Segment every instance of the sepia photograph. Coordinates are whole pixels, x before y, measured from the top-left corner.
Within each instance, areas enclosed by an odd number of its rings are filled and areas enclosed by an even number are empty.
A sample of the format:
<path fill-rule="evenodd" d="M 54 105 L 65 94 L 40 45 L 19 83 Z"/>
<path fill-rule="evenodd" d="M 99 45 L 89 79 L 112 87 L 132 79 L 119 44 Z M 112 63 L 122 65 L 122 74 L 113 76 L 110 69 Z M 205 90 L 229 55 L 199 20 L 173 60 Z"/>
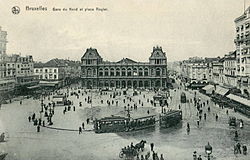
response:
<path fill-rule="evenodd" d="M 0 160 L 249 160 L 250 134 L 250 0 L 70 0 L 0 0 Z"/>

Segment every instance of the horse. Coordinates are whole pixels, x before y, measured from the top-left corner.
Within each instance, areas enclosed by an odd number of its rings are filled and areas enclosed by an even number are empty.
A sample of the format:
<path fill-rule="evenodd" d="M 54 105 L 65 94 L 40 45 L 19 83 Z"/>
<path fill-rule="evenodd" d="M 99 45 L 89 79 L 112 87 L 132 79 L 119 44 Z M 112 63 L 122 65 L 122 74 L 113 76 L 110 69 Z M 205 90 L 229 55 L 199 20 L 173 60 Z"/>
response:
<path fill-rule="evenodd" d="M 141 150 L 142 152 L 144 149 L 144 148 L 146 141 L 145 140 L 141 140 L 140 142 L 135 145 L 135 149 L 139 151 Z"/>

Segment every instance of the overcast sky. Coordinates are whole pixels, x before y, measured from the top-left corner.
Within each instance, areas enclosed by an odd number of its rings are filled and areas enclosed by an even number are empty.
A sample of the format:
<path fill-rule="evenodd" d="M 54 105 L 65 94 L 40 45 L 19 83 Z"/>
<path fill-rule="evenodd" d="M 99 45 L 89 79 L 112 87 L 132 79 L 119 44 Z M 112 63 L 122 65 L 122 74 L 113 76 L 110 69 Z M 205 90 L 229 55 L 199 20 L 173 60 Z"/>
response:
<path fill-rule="evenodd" d="M 235 30 L 234 19 L 243 13 L 243 4 L 244 0 L 98 0 L 13 0 L 9 1 L 5 0 L 0 0 L 0 27 L 8 32 L 8 38 L 7 53 L 9 54 L 22 52 L 22 55 L 32 54 L 35 61 L 46 61 L 52 58 L 68 58 L 74 60 L 79 60 L 88 47 L 97 48 L 100 54 L 105 60 L 118 61 L 124 57 L 128 57 L 137 61 L 147 61 L 152 51 L 153 46 L 157 45 L 161 46 L 167 54 L 169 61 L 182 60 L 192 56 L 213 57 L 222 56 L 235 48 L 233 41 L 235 34 Z M 81 8 L 92 7 L 108 8 L 108 12 L 51 12 L 52 7 L 77 7 Z M 25 11 L 25 6 L 41 6 L 48 7 L 49 11 L 45 12 L 39 11 Z M 12 14 L 11 9 L 14 6 L 19 6 L 21 10 L 20 14 L 16 15 Z M 246 0 L 246 9 L 250 4 L 250 0 Z"/>

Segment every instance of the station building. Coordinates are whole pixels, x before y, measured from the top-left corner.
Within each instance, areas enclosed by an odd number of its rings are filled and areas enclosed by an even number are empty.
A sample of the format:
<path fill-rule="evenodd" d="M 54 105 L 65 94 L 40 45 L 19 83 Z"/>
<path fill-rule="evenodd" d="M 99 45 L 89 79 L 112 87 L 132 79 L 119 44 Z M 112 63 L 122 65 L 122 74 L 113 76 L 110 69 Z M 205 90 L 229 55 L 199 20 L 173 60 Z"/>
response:
<path fill-rule="evenodd" d="M 84 54 L 81 59 L 82 64 L 81 65 L 81 72 L 82 86 L 89 88 L 91 87 L 96 88 L 110 87 L 110 88 L 114 87 L 119 88 L 166 88 L 168 83 L 167 82 L 168 78 L 167 69 L 167 60 L 166 53 L 162 51 L 162 47 L 153 47 L 153 50 L 149 58 L 149 62 L 138 62 L 128 58 L 124 58 L 119 61 L 115 62 L 104 61 L 96 49 L 92 48 L 88 48 Z"/>

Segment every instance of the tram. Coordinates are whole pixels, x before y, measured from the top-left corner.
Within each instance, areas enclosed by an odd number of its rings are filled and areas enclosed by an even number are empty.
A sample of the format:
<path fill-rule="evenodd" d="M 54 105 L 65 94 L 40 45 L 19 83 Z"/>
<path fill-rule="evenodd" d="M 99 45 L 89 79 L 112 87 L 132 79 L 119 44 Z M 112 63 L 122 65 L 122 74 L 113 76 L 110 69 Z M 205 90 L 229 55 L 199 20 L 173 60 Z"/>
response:
<path fill-rule="evenodd" d="M 152 116 L 147 116 L 134 119 L 130 120 L 128 127 L 128 131 L 131 131 L 144 129 L 148 128 L 155 127 L 155 121 L 156 123 L 155 116 L 156 115 L 150 115 Z"/>
<path fill-rule="evenodd" d="M 149 128 L 156 126 L 155 125 L 156 120 L 155 119 L 155 115 L 151 115 L 153 116 L 140 117 L 140 118 L 133 119 L 125 117 L 117 116 L 105 117 L 100 119 L 96 119 L 94 122 L 94 127 L 95 133 L 108 133 L 125 132 L 134 131 Z"/>
<path fill-rule="evenodd" d="M 112 116 L 110 117 L 105 117 L 98 120 L 96 119 L 94 122 L 94 127 L 95 133 L 111 133 L 120 132 L 124 132 L 128 130 L 127 126 L 129 122 L 129 118 L 118 116 Z"/>
<path fill-rule="evenodd" d="M 160 127 L 162 128 L 166 128 L 171 127 L 179 123 L 182 119 L 182 111 L 180 110 L 172 110 L 165 113 L 161 114 L 160 113 L 160 118 L 159 123 L 160 121 Z"/>

